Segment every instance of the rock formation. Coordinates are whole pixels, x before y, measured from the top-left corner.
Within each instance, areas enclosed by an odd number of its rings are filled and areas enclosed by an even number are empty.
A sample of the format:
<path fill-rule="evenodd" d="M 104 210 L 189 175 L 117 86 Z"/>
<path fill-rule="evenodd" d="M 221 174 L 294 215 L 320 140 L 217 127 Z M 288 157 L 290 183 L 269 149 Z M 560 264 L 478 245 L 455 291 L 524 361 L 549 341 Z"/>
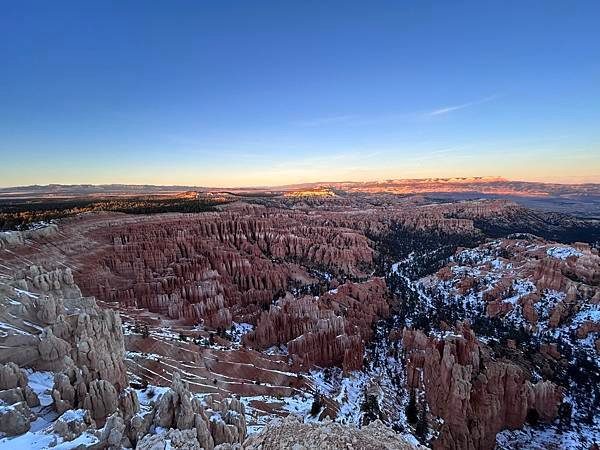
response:
<path fill-rule="evenodd" d="M 307 296 L 297 299 L 288 294 L 260 316 L 255 330 L 245 336 L 245 342 L 249 345 L 265 348 L 275 345 L 287 345 L 289 353 L 296 356 L 308 367 L 313 365 L 328 366 L 340 365 L 346 370 L 357 370 L 363 365 L 364 341 L 371 339 L 372 325 L 376 320 L 388 316 L 388 307 L 385 297 L 385 282 L 381 279 L 374 279 L 364 283 L 346 283 L 318 298 Z"/>
<path fill-rule="evenodd" d="M 141 407 L 136 392 L 130 388 L 124 361 L 125 352 L 123 331 L 119 313 L 113 310 L 100 308 L 93 297 L 82 297 L 69 269 L 57 267 L 48 271 L 42 266 L 29 264 L 17 270 L 13 278 L 4 278 L 0 288 L 0 344 L 0 432 L 11 435 L 24 433 L 29 430 L 40 402 L 36 394 L 28 385 L 27 374 L 21 367 L 54 372 L 54 384 L 51 390 L 51 405 L 60 415 L 48 430 L 57 440 L 70 441 L 86 433 L 90 441 L 109 448 L 131 448 L 149 434 L 154 434 L 156 427 L 166 427 L 175 436 L 179 430 L 195 434 L 198 447 L 212 450 L 215 444 L 241 443 L 246 436 L 246 423 L 243 405 L 236 399 L 204 400 L 209 404 L 201 405 L 200 400 L 191 394 L 186 383 L 175 373 L 172 387 L 159 397 L 157 404 Z"/>
<path fill-rule="evenodd" d="M 14 363 L 10 362 L 6 364 L 0 364 L 0 432 L 9 435 L 15 435 L 24 433 L 30 429 L 31 423 L 35 417 L 30 408 L 37 407 L 40 403 L 38 397 L 28 385 L 27 374 Z"/>
<path fill-rule="evenodd" d="M 517 325 L 523 320 L 528 330 L 535 331 L 541 328 L 565 330 L 565 334 L 574 334 L 583 341 L 591 332 L 595 341 L 600 338 L 600 321 L 595 311 L 600 300 L 600 257 L 597 250 L 586 244 L 579 243 L 572 246 L 549 243 L 534 236 L 524 236 L 518 239 L 499 239 L 470 250 L 459 250 L 450 264 L 440 269 L 431 281 L 432 290 L 458 298 L 467 298 L 471 292 L 475 299 L 482 299 L 487 316 L 501 318 Z M 441 286 L 436 280 L 444 282 Z"/>
<path fill-rule="evenodd" d="M 247 430 L 244 406 L 235 398 L 227 398 L 228 391 L 250 396 L 292 396 L 315 388 L 296 371 L 338 366 L 347 372 L 362 369 L 366 346 L 382 328 L 376 321 L 390 316 L 385 280 L 373 277 L 382 235 L 394 231 L 482 237 L 478 221 L 515 212 L 515 205 L 502 201 L 480 201 L 425 205 L 425 198 L 405 198 L 385 194 L 378 196 L 286 197 L 264 200 L 265 207 L 238 202 L 206 214 L 129 215 L 101 213 L 75 216 L 43 231 L 0 235 L 3 268 L 0 289 L 0 362 L 5 363 L 0 373 L 0 430 L 25 431 L 38 411 L 34 394 L 21 367 L 55 372 L 51 393 L 52 407 L 60 414 L 51 431 L 63 441 L 86 435 L 102 448 L 236 448 L 244 442 Z M 573 335 L 600 350 L 600 330 L 593 310 L 600 301 L 598 252 L 584 244 L 558 245 L 535 238 L 496 239 L 474 249 L 458 251 L 453 262 L 429 278 L 428 293 L 442 287 L 451 299 L 468 297 L 491 316 L 502 320 L 519 319 L 527 331 L 570 326 Z M 465 326 L 456 332 L 445 326 L 441 337 L 429 337 L 418 331 L 406 330 L 403 335 L 408 387 L 417 390 L 431 417 L 440 418 L 435 448 L 493 448 L 497 431 L 521 427 L 531 411 L 547 422 L 556 416 L 563 393 L 548 381 L 533 381 L 526 368 L 496 355 Z M 291 419 L 245 441 L 248 448 L 312 448 L 351 444 L 356 448 L 413 448 L 376 422 L 359 431 L 328 424 L 321 426 L 295 423 Z M 381 390 L 394 387 L 401 391 L 402 375 L 393 364 L 377 368 Z M 561 348 L 546 342 L 540 351 L 557 362 L 561 360 Z M 164 386 L 172 376 L 171 387 L 152 396 L 141 388 L 147 382 Z M 375 347 L 377 364 L 401 352 L 399 346 L 392 350 Z M 340 411 L 332 393 L 324 408 L 333 416 Z M 137 390 L 130 388 L 124 357 L 126 338 L 129 351 L 127 363 Z M 352 393 L 345 390 L 336 401 L 347 402 Z M 131 334 L 124 337 L 120 311 Z M 516 351 L 516 340 L 505 346 Z M 135 331 L 138 318 L 144 326 Z M 190 387 L 204 396 L 191 394 Z"/>
<path fill-rule="evenodd" d="M 464 323 L 459 330 L 460 334 L 449 333 L 443 338 L 427 337 L 422 331 L 405 329 L 401 340 L 406 353 L 407 382 L 410 388 L 423 390 L 431 414 L 443 420 L 438 437 L 433 443 L 433 449 L 494 449 L 496 434 L 503 429 L 516 429 L 523 426 L 529 412 L 534 410 L 544 422 L 555 419 L 562 400 L 562 390 L 550 382 L 544 381 L 532 382 L 521 367 L 509 361 L 494 357 L 490 349 L 478 341 L 469 326 Z"/>
<path fill-rule="evenodd" d="M 343 449 L 402 450 L 412 450 L 425 449 L 425 447 L 411 443 L 385 426 L 379 421 L 375 421 L 359 429 L 338 424 L 327 421 L 319 424 L 309 424 L 303 423 L 293 416 L 289 416 L 288 418 L 270 423 L 260 432 L 249 437 L 244 443 L 243 448 L 247 450 L 302 450 L 317 449 L 330 450 Z"/>
<path fill-rule="evenodd" d="M 171 387 L 147 407 L 142 408 L 129 418 L 124 418 L 119 411 L 109 417 L 104 428 L 97 433 L 100 442 L 104 442 L 116 448 L 126 447 L 145 448 L 163 448 L 170 438 L 183 443 L 176 444 L 175 448 L 201 448 L 209 450 L 224 444 L 241 444 L 246 436 L 246 419 L 243 405 L 234 397 L 217 401 L 208 396 L 203 403 L 199 398 L 192 395 L 186 382 L 182 381 L 179 374 L 175 372 Z M 178 447 L 185 442 L 190 447 Z M 165 433 L 154 433 L 164 428 Z"/>

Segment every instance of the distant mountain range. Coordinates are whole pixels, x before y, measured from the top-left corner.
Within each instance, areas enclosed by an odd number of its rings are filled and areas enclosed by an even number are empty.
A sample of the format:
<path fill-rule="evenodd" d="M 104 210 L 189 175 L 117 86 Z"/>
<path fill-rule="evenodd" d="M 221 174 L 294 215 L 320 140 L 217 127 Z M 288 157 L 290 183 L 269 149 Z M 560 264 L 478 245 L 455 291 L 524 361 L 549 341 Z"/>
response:
<path fill-rule="evenodd" d="M 471 177 L 469 178 L 446 178 L 404 179 L 358 182 L 353 181 L 304 183 L 280 186 L 268 186 L 244 188 L 217 188 L 193 186 L 171 186 L 118 184 L 98 185 L 87 184 L 81 185 L 69 185 L 55 184 L 0 188 L 0 199 L 5 200 L 11 199 L 50 198 L 102 197 L 109 196 L 164 195 L 169 196 L 189 191 L 202 192 L 225 192 L 241 195 L 245 193 L 255 195 L 263 193 L 271 195 L 275 194 L 300 196 L 309 195 L 313 192 L 321 194 L 327 189 L 340 195 L 386 193 L 404 195 L 421 194 L 431 197 L 452 200 L 479 198 L 508 198 L 530 207 L 536 207 L 547 210 L 574 214 L 590 217 L 600 217 L 600 184 L 566 184 L 514 181 L 499 177 Z"/>

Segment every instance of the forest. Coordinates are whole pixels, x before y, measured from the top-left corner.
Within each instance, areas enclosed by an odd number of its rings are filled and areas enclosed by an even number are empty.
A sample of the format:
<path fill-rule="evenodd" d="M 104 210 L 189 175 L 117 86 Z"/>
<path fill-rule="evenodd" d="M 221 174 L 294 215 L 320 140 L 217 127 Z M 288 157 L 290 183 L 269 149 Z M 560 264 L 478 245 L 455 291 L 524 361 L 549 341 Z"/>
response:
<path fill-rule="evenodd" d="M 160 196 L 149 197 L 145 197 L 109 198 L 92 199 L 88 198 L 65 199 L 17 200 L 0 200 L 0 231 L 23 230 L 30 228 L 33 224 L 49 222 L 53 220 L 87 212 L 106 211 L 134 214 L 150 214 L 174 212 L 189 213 L 198 213 L 214 211 L 216 206 L 225 202 L 221 200 L 173 197 L 169 198 Z"/>

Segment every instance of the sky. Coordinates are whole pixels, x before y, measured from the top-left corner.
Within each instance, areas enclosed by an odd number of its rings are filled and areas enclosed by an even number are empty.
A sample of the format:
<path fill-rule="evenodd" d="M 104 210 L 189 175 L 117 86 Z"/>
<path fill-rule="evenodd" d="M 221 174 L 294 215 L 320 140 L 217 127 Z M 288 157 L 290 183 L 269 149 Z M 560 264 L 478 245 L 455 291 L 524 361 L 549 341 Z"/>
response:
<path fill-rule="evenodd" d="M 0 4 L 0 186 L 58 183 L 115 183 L 214 186 L 263 186 L 315 181 L 358 181 L 399 178 L 498 176 L 519 180 L 558 182 L 600 182 L 600 2 L 596 1 L 316 1 L 35 1 L 24 0 Z"/>

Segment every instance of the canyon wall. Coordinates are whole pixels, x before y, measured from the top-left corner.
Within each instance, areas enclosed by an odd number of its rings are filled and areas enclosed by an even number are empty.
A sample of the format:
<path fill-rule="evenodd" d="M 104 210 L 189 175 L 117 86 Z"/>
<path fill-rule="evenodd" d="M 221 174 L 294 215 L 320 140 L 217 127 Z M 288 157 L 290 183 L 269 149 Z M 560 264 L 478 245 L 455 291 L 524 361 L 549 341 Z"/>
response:
<path fill-rule="evenodd" d="M 524 369 L 510 361 L 494 357 L 490 349 L 478 341 L 471 329 L 464 323 L 457 332 L 449 332 L 441 338 L 427 337 L 422 331 L 405 329 L 402 338 L 406 359 L 407 384 L 410 389 L 423 390 L 431 415 L 443 419 L 437 439 L 432 443 L 434 449 L 494 449 L 496 442 L 496 434 L 503 429 L 518 429 L 524 425 L 527 417 L 533 411 L 544 421 L 552 421 L 556 416 L 563 397 L 561 388 L 549 382 L 540 381 L 533 383 Z"/>

